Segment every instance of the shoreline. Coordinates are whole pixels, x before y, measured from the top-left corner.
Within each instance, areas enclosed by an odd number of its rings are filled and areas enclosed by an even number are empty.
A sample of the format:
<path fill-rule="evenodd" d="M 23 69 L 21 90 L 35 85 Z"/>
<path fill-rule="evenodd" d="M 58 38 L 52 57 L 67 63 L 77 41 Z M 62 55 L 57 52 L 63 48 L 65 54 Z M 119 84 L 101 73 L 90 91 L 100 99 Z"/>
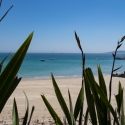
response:
<path fill-rule="evenodd" d="M 29 80 L 51 80 L 51 73 L 50 76 L 47 76 L 43 77 L 45 76 L 41 77 L 32 77 L 34 78 L 30 77 L 22 77 L 22 80 L 26 81 L 24 80 L 28 81 Z M 68 76 L 69 75 L 65 76 L 58 76 L 53 74 L 55 79 L 67 79 L 80 78 L 82 77 L 82 75 L 78 75 Z M 110 76 L 110 74 L 103 74 L 103 76 Z M 98 73 L 97 75 L 93 75 L 96 77 L 98 77 Z M 20 77 L 22 76 L 17 76 Z"/>
<path fill-rule="evenodd" d="M 62 118 L 64 115 L 60 106 L 55 95 L 54 89 L 53 87 L 51 78 L 49 79 L 22 79 L 21 81 L 5 105 L 4 109 L 3 110 L 0 115 L 0 121 L 11 121 L 12 115 L 12 111 L 13 101 L 14 97 L 15 97 L 17 104 L 18 111 L 19 115 L 19 118 L 21 118 L 24 116 L 25 112 L 25 97 L 23 91 L 25 91 L 29 101 L 29 114 L 31 111 L 31 109 L 34 104 L 35 108 L 32 119 L 32 121 L 37 120 L 42 120 L 51 119 L 51 116 L 44 103 L 41 97 L 41 94 L 44 94 L 47 99 L 60 117 Z M 82 79 L 83 78 L 56 78 L 55 76 L 55 79 L 59 87 L 68 106 L 69 106 L 68 91 L 69 88 L 69 92 L 70 91 L 73 103 L 73 108 L 75 105 L 75 103 L 79 92 L 81 87 Z M 119 80 L 120 80 L 123 87 L 125 88 L 125 78 L 113 77 L 112 92 L 112 103 L 116 108 L 115 97 L 114 99 L 114 94 L 117 94 L 118 90 L 118 86 Z M 106 82 L 107 90 L 108 92 L 108 90 L 110 75 L 105 75 L 104 78 Z M 85 112 L 87 105 L 85 100 L 84 103 L 84 112 Z M 95 76 L 96 81 L 98 82 L 98 78 L 99 77 Z"/>

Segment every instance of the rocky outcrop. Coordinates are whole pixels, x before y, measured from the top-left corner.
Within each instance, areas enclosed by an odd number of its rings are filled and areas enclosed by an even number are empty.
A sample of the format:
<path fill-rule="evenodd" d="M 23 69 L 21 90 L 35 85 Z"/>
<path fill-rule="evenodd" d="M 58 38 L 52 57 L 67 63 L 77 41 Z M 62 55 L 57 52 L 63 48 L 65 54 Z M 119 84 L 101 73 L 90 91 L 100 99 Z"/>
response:
<path fill-rule="evenodd" d="M 120 74 L 115 73 L 117 74 L 113 74 L 113 77 L 120 77 L 125 78 L 125 72 Z"/>
<path fill-rule="evenodd" d="M 119 57 L 114 58 L 117 60 L 125 60 L 125 57 L 121 58 Z"/>

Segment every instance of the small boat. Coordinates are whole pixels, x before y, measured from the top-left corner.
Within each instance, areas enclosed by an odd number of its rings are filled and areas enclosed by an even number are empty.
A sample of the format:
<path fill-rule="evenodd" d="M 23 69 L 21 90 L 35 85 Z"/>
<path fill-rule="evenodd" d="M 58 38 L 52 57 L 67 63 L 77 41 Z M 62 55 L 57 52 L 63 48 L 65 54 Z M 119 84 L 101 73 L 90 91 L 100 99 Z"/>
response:
<path fill-rule="evenodd" d="M 51 58 L 51 60 L 56 60 L 56 58 Z"/>
<path fill-rule="evenodd" d="M 53 60 L 56 60 L 56 58 L 54 58 L 54 53 L 53 51 L 52 58 L 49 59 Z"/>
<path fill-rule="evenodd" d="M 42 61 L 46 61 L 43 59 L 39 60 Z"/>

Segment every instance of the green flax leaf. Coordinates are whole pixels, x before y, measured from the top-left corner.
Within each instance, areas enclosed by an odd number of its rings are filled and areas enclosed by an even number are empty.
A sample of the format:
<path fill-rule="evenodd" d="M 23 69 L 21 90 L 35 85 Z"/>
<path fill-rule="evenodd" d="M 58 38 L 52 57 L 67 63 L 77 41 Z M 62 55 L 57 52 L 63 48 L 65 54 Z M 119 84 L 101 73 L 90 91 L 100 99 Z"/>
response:
<path fill-rule="evenodd" d="M 106 84 L 103 76 L 102 73 L 100 66 L 98 66 L 98 72 L 99 84 L 101 88 L 107 97 L 107 93 Z"/>
<path fill-rule="evenodd" d="M 106 85 L 101 69 L 99 65 L 98 67 L 98 73 L 99 83 L 100 87 L 106 96 L 107 98 L 107 92 Z M 101 122 L 102 120 L 104 124 L 106 124 L 107 118 L 107 107 L 103 101 L 104 100 L 100 99 L 100 104 L 102 115 L 101 120 L 102 118 Z M 101 115 L 100 114 L 100 116 L 101 116 Z"/>
<path fill-rule="evenodd" d="M 56 96 L 61 107 L 66 117 L 69 124 L 70 125 L 72 124 L 72 122 L 70 114 L 68 108 L 64 99 L 58 86 L 54 78 L 53 74 L 50 76 L 52 76 L 52 80 L 54 89 L 56 94 Z"/>
<path fill-rule="evenodd" d="M 13 103 L 12 118 L 12 125 L 19 125 L 19 120 L 17 107 L 15 97 Z"/>
<path fill-rule="evenodd" d="M 93 125 L 97 125 L 97 117 L 95 107 L 93 95 L 92 96 L 91 90 L 89 86 L 89 80 L 86 74 L 86 72 L 84 72 L 85 86 L 86 98 L 87 100 L 88 108 L 91 120 Z"/>
<path fill-rule="evenodd" d="M 85 118 L 84 122 L 84 125 L 88 125 L 88 117 L 89 111 L 87 106 L 87 108 L 85 116 L 84 120 Z"/>
<path fill-rule="evenodd" d="M 14 81 L 12 83 L 13 87 L 12 85 L 8 90 L 8 92 L 5 97 L 3 101 L 2 101 L 0 106 L 3 107 L 4 107 L 4 106 L 6 102 L 7 99 L 8 101 L 8 99 L 15 89 L 21 80 L 21 78 L 15 77 Z"/>
<path fill-rule="evenodd" d="M 31 114 L 30 115 L 29 120 L 27 125 L 30 125 L 31 119 L 35 108 L 36 107 L 32 106 Z"/>
<path fill-rule="evenodd" d="M 98 85 L 96 86 L 98 87 L 96 87 L 99 94 L 101 98 L 106 105 L 108 109 L 109 109 L 113 116 L 116 121 L 117 124 L 119 125 L 119 122 L 115 112 L 112 106 L 109 102 L 103 91 L 102 91 Z"/>
<path fill-rule="evenodd" d="M 103 112 L 101 112 L 102 110 L 102 106 L 100 102 L 102 102 L 102 100 L 107 107 L 107 111 L 109 109 L 113 116 L 116 121 L 117 124 L 119 125 L 118 119 L 114 110 L 112 106 L 109 102 L 105 94 L 100 87 L 93 79 L 93 77 L 92 72 L 90 68 L 89 68 L 85 70 L 85 79 L 89 80 L 88 81 L 87 83 L 91 89 L 93 94 L 94 100 L 96 105 L 98 118 L 99 122 L 99 124 L 103 125 L 108 119 L 105 121 L 104 122 L 103 116 Z M 98 96 L 99 94 L 100 99 L 98 100 L 96 96 Z"/>
<path fill-rule="evenodd" d="M 71 118 L 72 122 L 72 125 L 76 125 L 74 116 L 73 112 L 73 108 L 71 96 L 69 91 L 68 89 L 69 101 L 70 113 Z"/>
<path fill-rule="evenodd" d="M 94 101 L 96 109 L 97 109 L 97 115 L 99 124 L 104 125 L 106 124 L 106 121 L 104 121 L 103 113 L 101 111 L 102 107 L 101 106 L 101 102 L 103 101 L 100 100 L 100 96 L 99 96 L 97 91 L 96 88 L 96 84 L 97 84 L 94 78 L 94 76 L 90 68 L 87 68 L 84 73 L 85 75 L 85 81 L 86 87 L 87 85 L 89 89 L 90 88 L 92 95 L 93 99 L 91 101 L 93 102 Z M 91 116 L 94 114 L 89 115 Z"/>
<path fill-rule="evenodd" d="M 74 115 L 75 121 L 77 119 L 78 115 L 83 104 L 84 96 L 84 86 L 83 84 L 80 90 L 79 94 L 77 98 L 76 105 L 75 103 Z"/>
<path fill-rule="evenodd" d="M 25 93 L 24 91 L 24 93 L 26 100 L 26 110 L 24 118 L 22 125 L 26 125 L 28 117 L 29 109 L 29 104 L 28 99 Z"/>
<path fill-rule="evenodd" d="M 45 96 L 43 95 L 41 95 L 42 98 L 48 110 L 55 121 L 57 123 L 60 125 L 64 125 L 63 124 L 58 116 L 50 104 L 47 100 Z"/>
<path fill-rule="evenodd" d="M 73 108 L 71 96 L 69 91 L 68 89 L 69 100 L 70 112 L 74 113 L 73 112 Z"/>
<path fill-rule="evenodd" d="M 121 124 L 124 125 L 125 125 L 125 121 L 124 108 L 124 94 L 122 98 L 121 111 Z"/>
<path fill-rule="evenodd" d="M 116 99 L 118 112 L 120 116 L 121 105 L 122 105 L 123 94 L 123 90 L 120 82 L 119 81 L 118 93 L 115 97 Z"/>
<path fill-rule="evenodd" d="M 15 87 L 17 86 L 13 84 L 13 82 L 21 65 L 25 56 L 31 41 L 33 36 L 33 32 L 32 32 L 25 41 L 15 54 L 9 62 L 8 64 L 3 71 L 0 76 L 0 95 L 2 95 L 0 99 L 0 112 L 1 112 L 4 106 L 3 103 L 5 104 L 7 100 L 4 99 L 7 97 L 8 93 L 11 93 L 8 91 L 13 91 L 10 89 L 14 89 L 12 90 L 16 89 L 12 87 L 15 86 Z"/>

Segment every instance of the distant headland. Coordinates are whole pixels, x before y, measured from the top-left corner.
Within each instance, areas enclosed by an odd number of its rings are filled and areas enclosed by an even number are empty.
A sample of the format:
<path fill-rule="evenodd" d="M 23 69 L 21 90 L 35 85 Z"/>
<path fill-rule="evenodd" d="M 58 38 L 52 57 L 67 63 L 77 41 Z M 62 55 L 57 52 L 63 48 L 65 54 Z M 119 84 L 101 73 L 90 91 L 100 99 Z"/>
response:
<path fill-rule="evenodd" d="M 124 50 L 121 50 L 117 51 L 117 54 L 125 54 L 125 51 Z M 110 52 L 105 52 L 108 53 L 114 53 L 116 51 L 112 51 Z"/>

